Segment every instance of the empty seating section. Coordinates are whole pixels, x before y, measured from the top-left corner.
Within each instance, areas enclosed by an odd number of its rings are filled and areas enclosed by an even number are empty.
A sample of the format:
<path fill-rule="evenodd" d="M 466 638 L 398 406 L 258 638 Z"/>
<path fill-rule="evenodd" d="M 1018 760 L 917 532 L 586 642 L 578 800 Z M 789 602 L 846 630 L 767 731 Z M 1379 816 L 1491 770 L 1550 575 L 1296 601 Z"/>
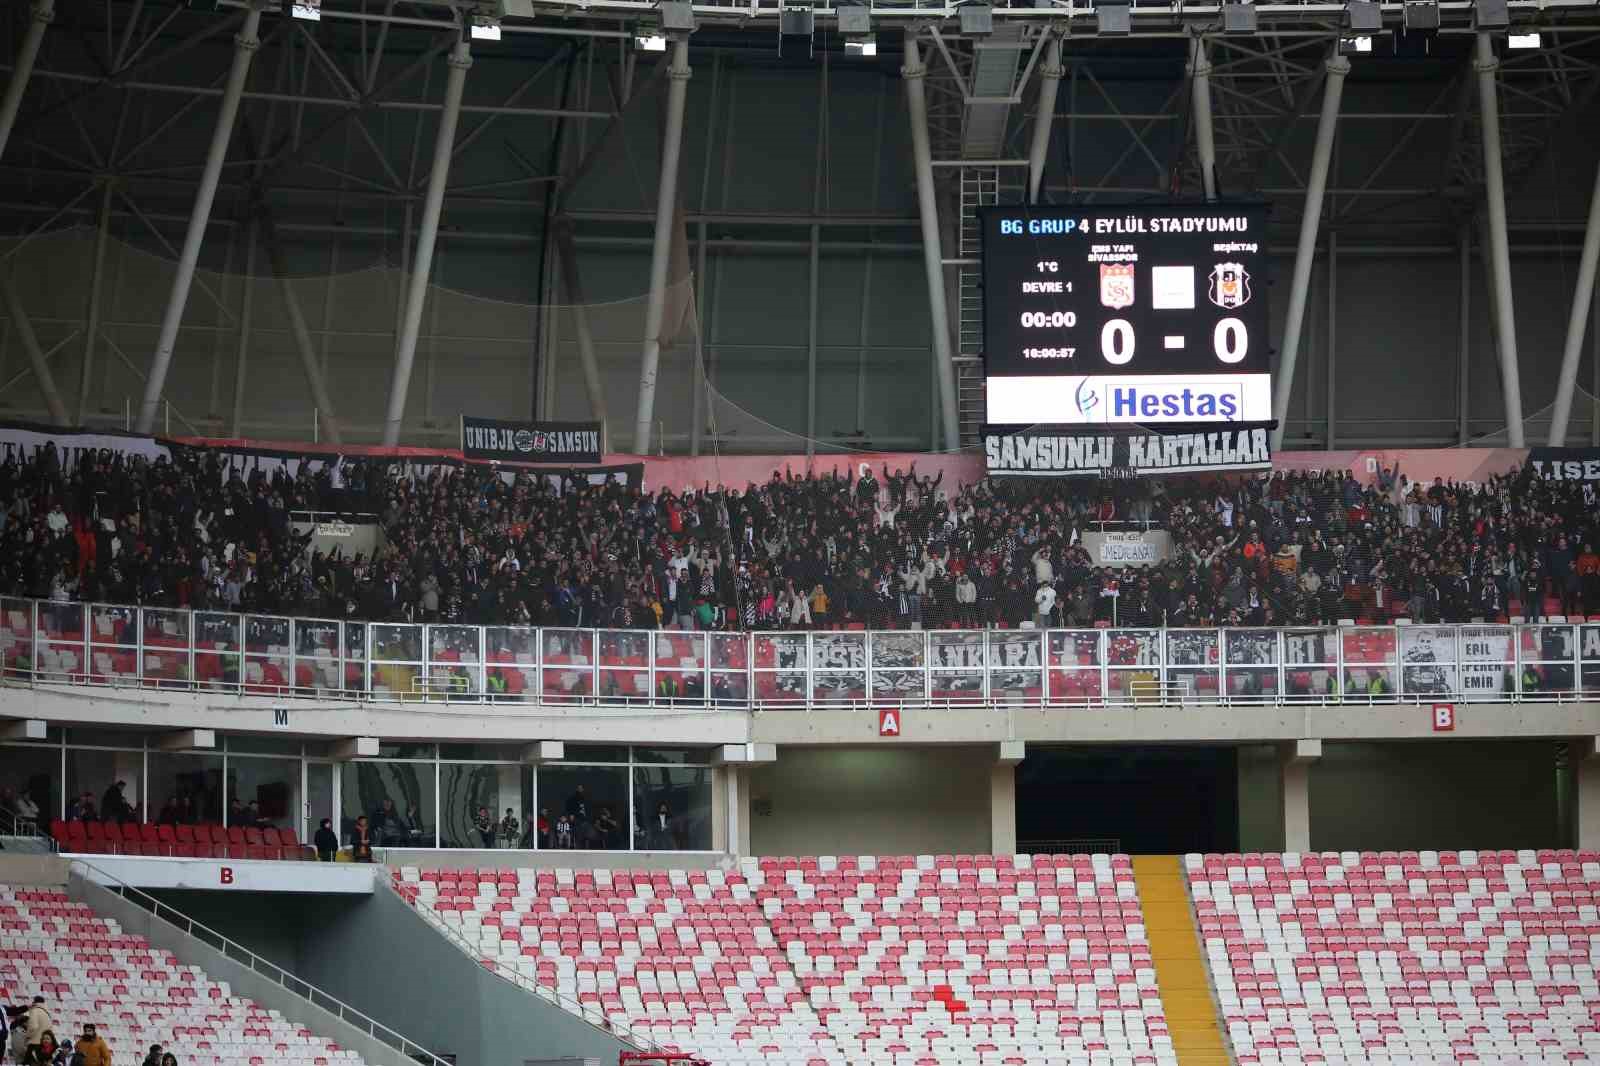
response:
<path fill-rule="evenodd" d="M 395 871 L 396 886 L 426 917 L 465 939 L 485 961 L 529 986 L 551 991 L 592 1020 L 628 1028 L 659 1046 L 695 1052 L 718 1064 L 781 1062 L 819 1066 L 864 1062 L 921 1066 L 1058 1063 L 1174 1063 L 1128 858 L 1103 856 L 1007 856 L 746 858 L 735 869 L 696 871 Z"/>
<path fill-rule="evenodd" d="M 186 1066 L 360 1066 L 360 1057 L 245 999 L 232 996 L 226 983 L 211 982 L 200 969 L 179 963 L 172 954 L 152 947 L 143 938 L 123 933 L 115 921 L 99 918 L 84 904 L 72 902 L 62 892 L 0 885 L 0 1003 L 26 1003 L 35 995 L 45 995 L 55 1034 L 76 1036 L 91 1021 L 111 1046 L 115 1063 L 137 1062 L 153 1042 L 176 1050 Z"/>
<path fill-rule="evenodd" d="M 66 821 L 57 819 L 51 823 L 50 833 L 62 852 L 160 856 L 298 861 L 315 857 L 314 851 L 299 843 L 293 830 L 203 824 L 199 825 Z"/>
<path fill-rule="evenodd" d="M 1201 933 L 1227 1029 L 1239 1063 L 1571 1063 L 1600 1061 L 1600 996 L 1593 960 L 1600 947 L 1600 864 L 1595 853 L 1562 851 L 1409 852 L 1185 856 Z"/>

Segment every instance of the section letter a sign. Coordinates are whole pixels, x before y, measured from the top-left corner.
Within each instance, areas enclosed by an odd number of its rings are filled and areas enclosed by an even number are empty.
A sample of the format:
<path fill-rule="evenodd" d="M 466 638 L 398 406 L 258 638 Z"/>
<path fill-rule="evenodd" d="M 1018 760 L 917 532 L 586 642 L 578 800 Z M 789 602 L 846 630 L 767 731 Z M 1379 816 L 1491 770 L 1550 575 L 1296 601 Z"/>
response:
<path fill-rule="evenodd" d="M 902 711 L 897 707 L 884 707 L 879 710 L 879 737 L 898 737 L 901 731 L 900 716 Z"/>

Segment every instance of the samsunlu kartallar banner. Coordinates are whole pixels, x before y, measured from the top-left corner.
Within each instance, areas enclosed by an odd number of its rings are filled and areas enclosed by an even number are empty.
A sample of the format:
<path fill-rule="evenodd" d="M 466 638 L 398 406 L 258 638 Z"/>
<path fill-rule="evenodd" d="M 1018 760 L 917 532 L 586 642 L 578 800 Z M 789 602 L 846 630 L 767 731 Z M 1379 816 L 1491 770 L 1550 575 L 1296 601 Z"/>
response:
<path fill-rule="evenodd" d="M 601 461 L 601 426 L 599 422 L 530 422 L 464 417 L 461 426 L 461 451 L 465 459 L 528 463 L 569 464 L 592 464 Z"/>
<path fill-rule="evenodd" d="M 1535 477 L 1551 480 L 1584 481 L 1600 482 L 1600 448 L 1535 447 L 1529 450 L 1528 468 Z"/>
<path fill-rule="evenodd" d="M 1207 432 L 1148 434 L 1056 434 L 1035 432 L 1007 433 L 986 429 L 984 436 L 985 467 L 990 475 L 1135 477 L 1194 472 L 1271 469 L 1268 428 L 1248 427 Z"/>

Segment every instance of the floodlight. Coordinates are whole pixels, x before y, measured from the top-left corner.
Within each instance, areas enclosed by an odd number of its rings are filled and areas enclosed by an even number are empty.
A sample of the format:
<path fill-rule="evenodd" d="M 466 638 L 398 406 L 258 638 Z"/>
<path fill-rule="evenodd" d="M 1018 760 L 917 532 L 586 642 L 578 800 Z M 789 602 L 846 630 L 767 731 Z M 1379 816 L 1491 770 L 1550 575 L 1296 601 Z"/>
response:
<path fill-rule="evenodd" d="M 1477 29 L 1506 29 L 1509 25 L 1509 12 L 1507 0 L 1476 0 L 1473 6 L 1474 24 Z"/>
<path fill-rule="evenodd" d="M 1407 0 L 1403 5 L 1403 22 L 1406 32 L 1433 32 L 1438 30 L 1440 25 L 1440 10 L 1436 0 Z"/>
<path fill-rule="evenodd" d="M 993 33 L 993 9 L 989 4 L 983 3 L 961 5 L 959 12 L 961 34 L 968 36 L 987 36 Z"/>
<path fill-rule="evenodd" d="M 1538 31 L 1520 34 L 1514 33 L 1508 35 L 1507 42 L 1509 48 L 1515 50 L 1538 49 L 1542 47 L 1542 36 Z"/>
<path fill-rule="evenodd" d="M 1382 12 L 1380 4 L 1374 0 L 1348 0 L 1347 9 L 1349 28 L 1359 34 L 1367 34 L 1379 32 L 1382 28 Z"/>
<path fill-rule="evenodd" d="M 501 27 L 498 21 L 486 16 L 478 15 L 472 15 L 470 23 L 470 38 L 474 40 L 501 41 Z"/>
<path fill-rule="evenodd" d="M 853 5 L 836 7 L 838 33 L 847 38 L 856 38 L 870 33 L 870 8 L 865 5 Z"/>
<path fill-rule="evenodd" d="M 286 0 L 285 5 L 293 18 L 312 21 L 320 21 L 322 0 Z"/>
<path fill-rule="evenodd" d="M 1341 36 L 1339 46 L 1339 53 L 1346 56 L 1371 53 L 1373 49 L 1373 37 L 1365 35 L 1357 35 L 1355 36 Z"/>
<path fill-rule="evenodd" d="M 667 39 L 664 35 L 657 33 L 639 34 L 634 37 L 637 50 L 648 52 L 665 52 L 667 47 Z"/>
<path fill-rule="evenodd" d="M 845 39 L 845 54 L 868 58 L 875 57 L 877 53 L 877 45 L 874 37 L 868 36 Z"/>
<path fill-rule="evenodd" d="M 662 30 L 669 31 L 691 32 L 696 28 L 692 4 L 687 0 L 661 0 L 659 6 Z"/>
<path fill-rule="evenodd" d="M 1115 36 L 1128 35 L 1131 31 L 1131 5 L 1125 2 L 1108 2 L 1101 0 L 1094 5 L 1098 34 L 1106 36 Z"/>
<path fill-rule="evenodd" d="M 1222 9 L 1224 34 L 1254 34 L 1257 29 L 1257 13 L 1255 7 L 1247 3 L 1224 3 Z"/>

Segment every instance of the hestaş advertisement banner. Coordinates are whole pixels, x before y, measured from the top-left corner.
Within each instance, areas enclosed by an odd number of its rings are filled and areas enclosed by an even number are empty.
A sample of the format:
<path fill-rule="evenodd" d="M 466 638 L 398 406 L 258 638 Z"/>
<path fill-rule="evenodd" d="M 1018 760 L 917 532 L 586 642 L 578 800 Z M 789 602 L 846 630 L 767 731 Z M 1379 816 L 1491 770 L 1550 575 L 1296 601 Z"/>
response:
<path fill-rule="evenodd" d="M 552 422 L 512 421 L 463 416 L 461 423 L 461 451 L 465 459 L 525 463 L 567 464 L 593 464 L 601 461 L 601 426 L 599 422 Z"/>

